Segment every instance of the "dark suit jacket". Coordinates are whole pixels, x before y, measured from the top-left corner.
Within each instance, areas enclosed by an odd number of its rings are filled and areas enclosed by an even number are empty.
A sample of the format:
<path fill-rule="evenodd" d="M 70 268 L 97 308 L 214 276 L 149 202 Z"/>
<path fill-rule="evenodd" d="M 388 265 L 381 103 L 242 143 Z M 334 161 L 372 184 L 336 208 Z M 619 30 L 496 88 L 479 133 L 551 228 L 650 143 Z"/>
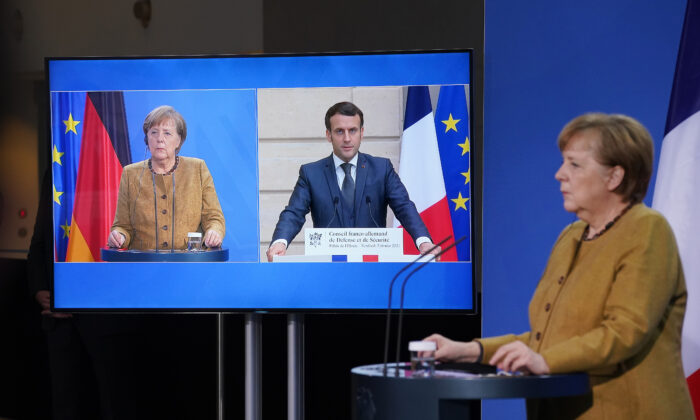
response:
<path fill-rule="evenodd" d="M 297 182 L 288 204 L 281 213 L 273 235 L 273 241 L 284 238 L 289 244 L 302 228 L 307 213 L 311 211 L 314 228 L 337 227 L 386 227 L 387 204 L 390 207 L 402 225 L 414 239 L 424 236 L 429 237 L 429 233 L 389 159 L 358 153 L 354 209 L 351 215 L 343 209 L 341 192 L 338 183 L 332 155 L 318 161 L 301 166 Z"/>

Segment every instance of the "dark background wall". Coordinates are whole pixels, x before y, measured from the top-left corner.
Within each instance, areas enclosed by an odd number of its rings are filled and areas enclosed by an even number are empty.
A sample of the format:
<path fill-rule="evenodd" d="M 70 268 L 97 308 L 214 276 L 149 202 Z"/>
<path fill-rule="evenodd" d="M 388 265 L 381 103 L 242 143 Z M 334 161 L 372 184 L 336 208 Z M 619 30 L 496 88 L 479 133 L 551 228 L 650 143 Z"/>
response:
<path fill-rule="evenodd" d="M 194 6 L 189 2 L 153 2 L 153 18 L 148 28 L 143 28 L 124 4 L 108 2 L 102 5 L 82 0 L 70 0 L 61 6 L 31 0 L 10 5 L 21 12 L 24 31 L 22 39 L 10 38 L 9 49 L 15 58 L 13 70 L 20 72 L 15 98 L 24 104 L 11 112 L 21 111 L 21 121 L 35 130 L 38 163 L 30 176 L 38 177 L 47 163 L 48 140 L 43 130 L 46 103 L 42 99 L 43 91 L 42 56 L 99 55 L 194 54 L 218 53 L 339 51 L 474 48 L 476 53 L 475 73 L 477 78 L 475 97 L 482 95 L 483 2 L 446 2 L 441 9 L 425 14 L 419 2 L 363 2 L 336 4 L 314 1 L 293 3 L 277 1 L 252 3 L 203 1 Z M 185 418 L 214 418 L 216 405 L 216 319 L 214 315 L 147 314 L 131 316 L 130 325 L 138 325 L 125 340 L 134 352 L 133 363 L 144 368 L 135 381 L 154 385 L 148 402 L 142 402 L 143 412 Z M 315 314 L 306 316 L 305 356 L 306 419 L 350 418 L 350 369 L 354 366 L 382 361 L 384 319 L 382 315 Z M 48 381 L 46 357 L 36 307 L 26 293 L 23 259 L 2 261 L 15 269 L 6 282 L 13 287 L 10 300 L 17 303 L 7 313 L 19 307 L 24 313 L 2 331 L 8 342 L 17 343 L 0 365 L 9 367 L 11 388 L 19 390 L 0 400 L 0 416 L 23 418 L 44 418 L 48 411 Z M 263 315 L 263 418 L 276 419 L 286 418 L 286 315 Z M 243 315 L 225 314 L 224 318 L 225 365 L 225 417 L 233 419 L 244 418 L 244 376 Z M 434 315 L 406 317 L 404 333 L 405 340 L 422 338 L 438 328 L 452 336 L 467 340 L 480 334 L 480 315 Z M 475 134 L 481 131 L 482 111 L 475 110 Z M 15 203 L 36 192 L 21 191 Z M 40 355 L 29 355 L 24 348 L 34 348 Z M 39 369 L 27 369 L 38 362 Z M 472 23 L 464 25 L 465 16 Z M 450 28 L 443 28 L 446 19 Z"/>

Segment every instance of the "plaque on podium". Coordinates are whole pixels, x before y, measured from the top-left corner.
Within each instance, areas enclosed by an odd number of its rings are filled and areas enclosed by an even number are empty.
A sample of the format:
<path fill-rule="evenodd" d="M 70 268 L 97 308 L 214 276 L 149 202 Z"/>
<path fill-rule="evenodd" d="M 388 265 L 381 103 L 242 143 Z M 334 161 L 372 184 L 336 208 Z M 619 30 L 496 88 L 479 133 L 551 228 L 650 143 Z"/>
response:
<path fill-rule="evenodd" d="M 412 262 L 418 255 L 404 255 L 403 250 L 403 229 L 397 228 L 310 228 L 305 230 L 305 255 L 277 255 L 273 257 L 273 262 Z"/>
<path fill-rule="evenodd" d="M 305 255 L 332 255 L 336 254 L 351 255 L 379 255 L 392 256 L 403 255 L 403 229 L 397 228 L 310 228 L 305 230 Z"/>

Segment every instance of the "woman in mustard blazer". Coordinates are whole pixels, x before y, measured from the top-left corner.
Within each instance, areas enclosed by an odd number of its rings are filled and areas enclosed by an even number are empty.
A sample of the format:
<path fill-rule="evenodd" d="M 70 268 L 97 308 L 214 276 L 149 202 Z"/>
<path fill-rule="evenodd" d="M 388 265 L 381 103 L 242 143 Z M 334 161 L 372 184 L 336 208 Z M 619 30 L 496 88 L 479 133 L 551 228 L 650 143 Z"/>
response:
<path fill-rule="evenodd" d="M 152 158 L 124 167 L 121 178 L 115 217 L 108 240 L 108 246 L 114 248 L 145 249 L 184 249 L 187 245 L 188 232 L 203 232 L 203 243 L 208 247 L 220 247 L 225 234 L 225 221 L 215 189 L 212 177 L 204 161 L 200 159 L 178 156 L 187 135 L 185 119 L 171 106 L 164 105 L 156 108 L 147 115 L 143 125 L 144 139 Z"/>
<path fill-rule="evenodd" d="M 566 210 L 576 214 L 580 220 L 566 227 L 556 241 L 546 268 L 529 305 L 530 331 L 521 334 L 479 339 L 471 342 L 455 342 L 437 334 L 426 338 L 437 343 L 437 359 L 445 361 L 485 361 L 506 371 L 536 374 L 588 372 L 593 392 L 586 396 L 532 400 L 527 403 L 528 419 L 693 419 L 694 415 L 681 362 L 681 333 L 687 298 L 686 285 L 674 235 L 664 216 L 642 204 L 652 172 L 653 144 L 649 133 L 639 122 L 627 116 L 592 113 L 575 118 L 564 127 L 557 141 L 564 160 L 555 177 L 559 182 Z"/>

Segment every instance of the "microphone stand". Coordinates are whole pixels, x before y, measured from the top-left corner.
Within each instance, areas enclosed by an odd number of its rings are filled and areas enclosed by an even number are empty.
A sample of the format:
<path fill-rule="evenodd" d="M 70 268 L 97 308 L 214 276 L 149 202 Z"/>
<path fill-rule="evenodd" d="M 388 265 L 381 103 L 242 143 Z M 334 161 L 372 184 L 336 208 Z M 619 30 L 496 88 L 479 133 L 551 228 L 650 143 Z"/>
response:
<path fill-rule="evenodd" d="M 433 255 L 429 260 L 424 262 L 409 273 L 405 278 L 402 284 L 400 302 L 400 308 L 398 320 L 398 326 L 396 350 L 396 365 L 395 376 L 398 377 L 398 368 L 400 356 L 400 347 L 402 328 L 402 324 L 405 288 L 407 282 L 412 275 L 421 269 L 427 264 L 431 262 L 466 239 L 465 235 L 449 246 L 442 250 L 437 254 Z"/>
<path fill-rule="evenodd" d="M 383 376 L 386 376 L 387 372 L 387 367 L 389 347 L 390 325 L 390 321 L 392 297 L 393 286 L 399 275 L 414 264 L 421 259 L 425 255 L 419 255 L 418 257 L 398 271 L 392 279 L 390 283 L 389 290 L 385 335 L 384 357 L 383 364 Z M 441 241 L 428 250 L 428 254 L 447 241 L 453 237 L 450 235 Z"/>
<path fill-rule="evenodd" d="M 375 219 L 374 218 L 372 213 L 371 202 L 371 198 L 368 196 L 366 196 L 366 203 L 368 207 L 369 214 L 371 218 L 371 219 L 375 225 L 376 228 L 379 228 L 379 226 Z"/>
<path fill-rule="evenodd" d="M 338 198 L 337 196 L 333 198 L 334 210 L 333 216 L 326 227 L 328 229 L 335 219 L 336 215 L 338 212 L 338 208 L 339 196 Z"/>
<path fill-rule="evenodd" d="M 175 225 L 176 227 L 175 220 L 175 196 L 176 198 L 175 189 L 175 171 L 173 171 L 170 176 L 172 177 L 172 198 L 171 221 L 171 244 L 170 242 L 171 247 L 170 252 L 174 254 L 174 241 Z"/>
<path fill-rule="evenodd" d="M 155 179 L 155 175 L 152 171 L 152 184 L 153 188 L 154 206 L 154 215 L 155 223 L 154 227 L 155 243 L 155 252 L 157 253 L 159 252 L 158 245 L 159 238 L 158 237 L 158 227 L 157 204 L 157 197 Z"/>

